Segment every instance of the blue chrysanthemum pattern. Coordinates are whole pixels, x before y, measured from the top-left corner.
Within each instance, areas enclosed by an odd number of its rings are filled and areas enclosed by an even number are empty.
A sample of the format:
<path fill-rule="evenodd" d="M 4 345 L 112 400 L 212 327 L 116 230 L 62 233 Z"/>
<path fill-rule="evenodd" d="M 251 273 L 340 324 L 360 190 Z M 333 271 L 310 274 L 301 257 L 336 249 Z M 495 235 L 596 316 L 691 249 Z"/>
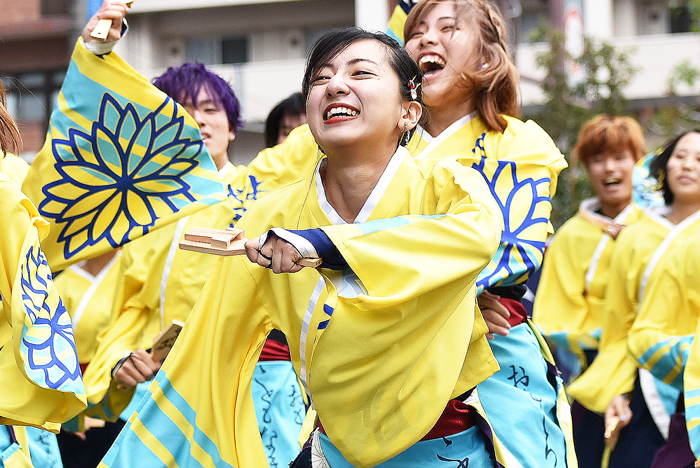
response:
<path fill-rule="evenodd" d="M 479 292 L 493 286 L 506 286 L 520 283 L 540 266 L 545 244 L 544 240 L 537 240 L 527 237 L 538 227 L 545 229 L 549 221 L 548 217 L 536 215 L 543 211 L 548 212 L 549 206 L 546 211 L 540 209 L 541 204 L 550 205 L 549 186 L 551 182 L 547 177 L 538 179 L 528 178 L 519 179 L 516 163 L 511 161 L 496 161 L 497 165 L 493 171 L 492 160 L 488 166 L 484 146 L 485 132 L 477 140 L 473 152 L 480 160 L 472 165 L 484 178 L 503 215 L 504 229 L 498 251 L 488 266 L 482 272 L 477 281 Z M 540 193 L 545 191 L 546 195 Z"/>
<path fill-rule="evenodd" d="M 20 283 L 22 303 L 27 319 L 22 330 L 20 350 L 27 376 L 38 385 L 45 388 L 80 394 L 84 392 L 70 316 L 60 298 L 57 294 L 49 295 L 52 282 L 51 272 L 44 255 L 38 245 L 33 245 L 29 249 L 21 266 L 21 276 Z"/>
<path fill-rule="evenodd" d="M 160 107 L 142 117 L 131 102 L 123 106 L 109 93 L 102 96 L 98 120 L 92 123 L 89 133 L 73 125 L 66 129 L 66 138 L 53 138 L 52 150 L 59 179 L 46 185 L 43 190 L 45 198 L 39 205 L 40 213 L 60 227 L 58 241 L 63 247 L 65 258 L 69 259 L 84 248 L 106 239 L 112 247 L 118 247 L 130 239 L 145 234 L 158 218 L 169 215 L 196 200 L 185 177 L 198 166 L 203 144 L 199 135 L 186 125 L 183 110 L 179 110 L 170 97 L 166 98 Z"/>

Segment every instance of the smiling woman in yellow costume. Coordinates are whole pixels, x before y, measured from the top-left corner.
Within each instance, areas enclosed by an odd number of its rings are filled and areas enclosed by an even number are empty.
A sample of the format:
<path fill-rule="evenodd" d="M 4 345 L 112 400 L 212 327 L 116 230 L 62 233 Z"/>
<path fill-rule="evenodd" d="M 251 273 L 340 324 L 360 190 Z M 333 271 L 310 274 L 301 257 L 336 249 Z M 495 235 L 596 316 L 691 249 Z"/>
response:
<path fill-rule="evenodd" d="M 610 467 L 631 465 L 649 467 L 653 457 L 668 436 L 670 416 L 674 411 L 679 390 L 665 384 L 645 369 L 639 369 L 636 361 L 628 352 L 627 339 L 642 302 L 648 293 L 646 285 L 655 271 L 657 263 L 666 252 L 688 237 L 697 234 L 700 226 L 700 213 L 696 213 L 697 203 L 680 181 L 676 179 L 678 157 L 693 151 L 695 143 L 690 133 L 688 138 L 675 139 L 660 152 L 651 163 L 652 172 L 660 178 L 666 206 L 646 209 L 641 218 L 623 231 L 616 242 L 610 264 L 612 272 L 606 289 L 603 331 L 599 354 L 593 364 L 570 388 L 571 394 L 593 411 L 604 412 L 607 407 L 606 425 L 610 424 L 610 419 L 618 416 L 621 420 L 617 430 L 630 425 L 620 433 L 620 439 L 610 457 Z"/>
<path fill-rule="evenodd" d="M 69 316 L 54 287 L 50 271 L 38 243 L 47 233 L 48 225 L 38 214 L 37 210 L 13 182 L 0 173 L 0 215 L 6 224 L 0 232 L 0 297 L 4 316 L 0 329 L 0 425 L 0 446 L 0 466 L 11 468 L 32 466 L 31 458 L 37 455 L 29 446 L 25 429 L 14 425 L 28 425 L 56 432 L 61 424 L 85 407 L 85 396 Z M 5 107 L 5 88 L 0 82 L 0 158 L 4 157 L 6 151 L 16 151 L 19 144 L 19 133 Z M 51 462 L 43 458 L 42 463 Z"/>
<path fill-rule="evenodd" d="M 259 435 L 250 428 L 254 421 L 250 392 L 252 371 L 265 336 L 272 327 L 279 327 L 288 337 L 294 366 L 312 399 L 322 425 L 297 463 L 368 467 L 388 460 L 384 466 L 406 466 L 410 461 L 425 466 L 468 458 L 470 466 L 493 466 L 468 404 L 478 407 L 477 394 L 467 395 L 470 389 L 496 369 L 485 338 L 485 323 L 474 320 L 475 279 L 495 252 L 502 227 L 497 209 L 480 175 L 452 161 L 416 165 L 398 143 L 420 117 L 420 95 L 414 80 L 421 74 L 405 52 L 384 36 L 351 29 L 328 34 L 314 47 L 305 76 L 308 124 L 326 155 L 311 176 L 268 195 L 253 205 L 239 223 L 249 237 L 259 236 L 274 226 L 287 227 L 245 244 L 251 257 L 273 269 L 265 269 L 240 256 L 220 260 L 173 350 L 138 410 L 103 461 L 104 466 L 133 466 L 135 461 L 170 466 L 217 466 L 258 467 L 264 463 Z M 450 399 L 463 395 L 464 430 L 419 442 L 437 422 Z M 300 269 L 292 262 L 302 255 L 282 238 L 288 239 L 307 256 L 320 255 L 326 259 L 320 269 Z M 273 271 L 298 271 L 278 275 Z"/>
<path fill-rule="evenodd" d="M 696 245 L 692 240 L 700 236 L 700 132 L 692 131 L 681 135 L 670 142 L 652 164 L 652 170 L 660 179 L 665 202 L 673 209 L 665 217 L 678 225 L 651 256 L 642 282 L 641 305 L 628 337 L 628 348 L 641 367 L 649 371 L 652 376 L 684 393 L 685 415 L 681 403 L 678 412 L 671 417 L 669 439 L 654 459 L 653 467 L 676 467 L 692 466 L 694 458 L 700 454 L 700 440 L 697 436 L 698 418 L 697 394 L 698 382 L 697 351 L 694 344 L 694 334 L 698 321 L 696 275 L 697 269 L 692 262 L 697 258 L 691 249 Z M 691 453 L 687 440 L 688 434 L 695 456 Z"/>

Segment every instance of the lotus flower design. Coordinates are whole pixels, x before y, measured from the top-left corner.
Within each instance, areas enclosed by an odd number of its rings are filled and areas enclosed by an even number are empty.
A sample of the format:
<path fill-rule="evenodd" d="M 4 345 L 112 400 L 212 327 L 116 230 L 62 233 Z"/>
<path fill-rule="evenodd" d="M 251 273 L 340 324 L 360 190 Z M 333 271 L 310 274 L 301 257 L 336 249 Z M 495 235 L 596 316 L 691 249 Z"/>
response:
<path fill-rule="evenodd" d="M 160 107 L 141 118 L 135 104 L 129 103 L 123 106 L 110 94 L 104 94 L 101 102 L 98 121 L 92 123 L 89 133 L 71 126 L 65 138 L 53 138 L 52 150 L 59 179 L 46 185 L 43 190 L 44 198 L 38 207 L 43 217 L 53 220 L 61 229 L 57 242 L 64 244 L 64 256 L 68 259 L 84 248 L 105 239 L 115 248 L 131 238 L 145 234 L 158 218 L 169 215 L 195 200 L 185 176 L 199 165 L 197 157 L 204 149 L 198 133 L 188 132 L 183 113 L 171 98 L 166 98 Z"/>
<path fill-rule="evenodd" d="M 536 213 L 549 212 L 551 203 L 549 192 L 550 178 L 544 177 L 539 179 L 527 178 L 519 179 L 516 163 L 511 161 L 499 161 L 489 160 L 488 165 L 483 143 L 486 135 L 484 132 L 478 140 L 472 152 L 481 158 L 479 162 L 472 164 L 472 168 L 480 172 L 484 178 L 503 215 L 504 228 L 499 249 L 487 268 L 483 270 L 478 279 L 477 284 L 479 291 L 495 286 L 504 286 L 517 284 L 540 266 L 545 245 L 544 238 L 540 233 L 546 230 L 549 218 Z M 542 204 L 546 205 L 543 211 Z"/>

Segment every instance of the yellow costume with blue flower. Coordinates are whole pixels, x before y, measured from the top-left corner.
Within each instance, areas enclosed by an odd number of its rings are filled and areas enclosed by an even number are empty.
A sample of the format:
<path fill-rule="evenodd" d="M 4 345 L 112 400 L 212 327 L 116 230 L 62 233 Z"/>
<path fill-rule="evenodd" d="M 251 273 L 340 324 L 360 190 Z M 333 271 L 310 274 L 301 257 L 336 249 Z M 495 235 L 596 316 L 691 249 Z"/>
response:
<path fill-rule="evenodd" d="M 250 428 L 255 422 L 250 393 L 252 372 L 266 333 L 275 326 L 288 336 L 294 367 L 308 391 L 330 441 L 353 466 L 370 467 L 399 454 L 425 436 L 443 411 L 448 400 L 469 390 L 497 368 L 485 338 L 486 324 L 474 313 L 475 279 L 496 251 L 502 227 L 498 210 L 479 174 L 451 161 L 418 168 L 411 158 L 400 150 L 392 159 L 354 224 L 338 224 L 340 218 L 327 202 L 318 174 L 296 182 L 258 200 L 238 224 L 252 238 L 277 225 L 298 229 L 321 227 L 350 267 L 344 272 L 308 269 L 294 274 L 275 275 L 241 257 L 220 259 L 177 343 L 142 403 L 100 466 L 133 466 L 134 461 L 181 467 L 207 466 L 264 467 L 264 456 L 259 436 Z"/>
<path fill-rule="evenodd" d="M 52 269 L 61 270 L 73 263 L 108 252 L 144 234 L 222 200 L 225 196 L 223 188 L 217 181 L 216 168 L 204 145 L 197 123 L 180 105 L 157 89 L 114 54 L 98 56 L 86 50 L 81 38 L 77 44 L 55 109 L 51 117 L 48 138 L 37 156 L 23 185 L 23 190 L 36 205 L 41 215 L 52 224 L 44 247 Z"/>
<path fill-rule="evenodd" d="M 490 131 L 481 117 L 474 112 L 457 121 L 434 138 L 420 127 L 407 147 L 416 159 L 432 158 L 439 159 L 455 155 L 460 163 L 479 172 L 497 203 L 504 223 L 504 229 L 499 250 L 477 280 L 478 292 L 495 287 L 506 287 L 521 284 L 541 265 L 545 242 L 550 232 L 551 196 L 555 193 L 558 174 L 566 165 L 564 158 L 547 134 L 536 123 L 503 116 L 508 126 L 503 133 Z M 490 343 L 501 370 L 478 386 L 480 401 L 506 457 L 506 466 L 536 468 L 551 463 L 564 463 L 570 468 L 577 466 L 571 445 L 569 407 L 554 366 L 554 361 L 543 339 L 528 320 L 510 328 L 509 336 L 495 336 Z"/>

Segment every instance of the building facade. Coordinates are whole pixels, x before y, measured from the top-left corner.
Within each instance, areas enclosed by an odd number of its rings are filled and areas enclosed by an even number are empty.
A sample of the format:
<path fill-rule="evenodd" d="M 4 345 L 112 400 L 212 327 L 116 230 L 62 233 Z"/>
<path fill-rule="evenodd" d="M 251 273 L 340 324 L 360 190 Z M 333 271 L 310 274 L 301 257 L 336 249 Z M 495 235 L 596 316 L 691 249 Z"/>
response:
<path fill-rule="evenodd" d="M 307 52 L 318 37 L 332 28 L 355 25 L 382 31 L 397 0 L 136 0 L 129 16 L 130 31 L 115 50 L 149 80 L 169 67 L 190 59 L 203 62 L 231 82 L 241 101 L 245 126 L 232 145 L 231 156 L 236 163 L 246 162 L 262 148 L 264 119 L 277 102 L 299 89 Z M 538 82 L 546 77 L 535 65 L 536 54 L 548 46 L 528 43 L 529 33 L 540 23 L 559 24 L 574 37 L 578 33 L 605 40 L 630 52 L 633 64 L 638 70 L 626 91 L 627 98 L 642 105 L 654 105 L 668 96 L 670 74 L 681 62 L 700 70 L 700 38 L 686 2 L 657 0 L 495 0 L 511 24 L 514 32 L 515 58 L 523 79 L 521 93 L 523 106 L 531 106 L 543 101 Z M 8 88 L 10 113 L 19 121 L 25 142 L 24 150 L 29 156 L 40 148 L 50 112 L 67 66 L 71 49 L 86 20 L 86 0 L 0 0 L 0 75 Z M 700 94 L 700 79 L 691 86 L 681 83 L 675 90 L 676 94 L 692 100 Z"/>

